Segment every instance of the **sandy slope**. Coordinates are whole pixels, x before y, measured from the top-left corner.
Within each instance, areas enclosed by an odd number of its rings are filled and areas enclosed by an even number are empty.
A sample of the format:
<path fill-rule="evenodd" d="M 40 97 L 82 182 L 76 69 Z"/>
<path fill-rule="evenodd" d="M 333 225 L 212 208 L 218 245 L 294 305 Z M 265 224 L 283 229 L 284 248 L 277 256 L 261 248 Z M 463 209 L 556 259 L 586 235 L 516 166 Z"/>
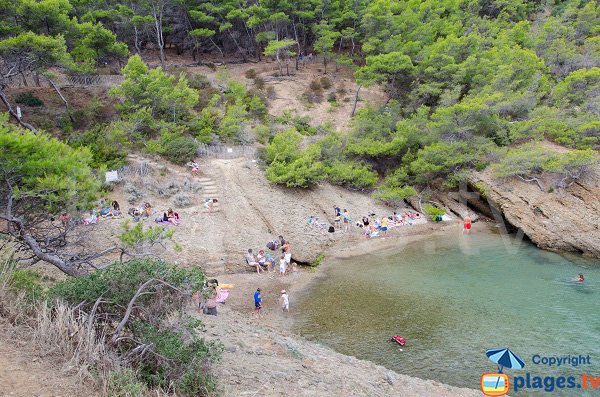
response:
<path fill-rule="evenodd" d="M 474 390 L 457 388 L 432 381 L 419 379 L 399 374 L 372 363 L 337 353 L 327 348 L 282 331 L 277 331 L 266 325 L 261 320 L 252 318 L 250 314 L 237 312 L 226 304 L 219 307 L 218 317 L 201 315 L 206 326 L 202 336 L 211 339 L 218 339 L 223 342 L 225 349 L 221 363 L 216 368 L 224 396 L 378 396 L 443 397 L 480 396 L 481 392 Z M 273 313 L 278 309 L 269 308 Z M 281 317 L 285 314 L 275 313 Z"/>

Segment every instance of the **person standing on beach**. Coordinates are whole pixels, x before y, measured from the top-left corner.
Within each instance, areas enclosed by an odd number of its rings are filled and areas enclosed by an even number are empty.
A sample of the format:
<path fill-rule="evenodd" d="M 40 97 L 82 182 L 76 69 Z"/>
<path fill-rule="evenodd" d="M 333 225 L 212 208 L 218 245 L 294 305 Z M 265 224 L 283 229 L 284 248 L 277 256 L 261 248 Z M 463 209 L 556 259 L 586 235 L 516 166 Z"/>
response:
<path fill-rule="evenodd" d="M 336 228 L 340 229 L 341 227 L 341 210 L 339 207 L 335 206 L 334 207 L 335 216 L 334 221 Z"/>
<path fill-rule="evenodd" d="M 283 245 L 282 248 L 282 252 L 284 256 L 285 262 L 286 260 L 286 265 L 289 265 L 291 262 L 291 256 L 292 256 L 291 252 L 291 248 L 288 240 L 286 240 Z"/>
<path fill-rule="evenodd" d="M 289 297 L 286 291 L 287 290 L 282 290 L 281 293 L 280 301 L 282 312 L 289 312 Z"/>
<path fill-rule="evenodd" d="M 281 255 L 279 264 L 280 276 L 284 276 L 286 271 L 287 266 L 287 262 L 285 258 L 285 255 Z"/>
<path fill-rule="evenodd" d="M 348 232 L 349 230 L 351 220 L 349 217 L 349 215 L 347 209 L 344 209 L 343 214 L 344 231 Z"/>
<path fill-rule="evenodd" d="M 471 227 L 472 225 L 472 221 L 469 215 L 468 215 L 464 218 L 463 223 L 463 234 L 466 230 L 467 234 L 470 234 Z"/>
<path fill-rule="evenodd" d="M 258 287 L 254 294 L 254 296 L 255 310 L 254 315 L 260 317 L 261 313 L 262 303 L 261 289 L 259 288 Z"/>

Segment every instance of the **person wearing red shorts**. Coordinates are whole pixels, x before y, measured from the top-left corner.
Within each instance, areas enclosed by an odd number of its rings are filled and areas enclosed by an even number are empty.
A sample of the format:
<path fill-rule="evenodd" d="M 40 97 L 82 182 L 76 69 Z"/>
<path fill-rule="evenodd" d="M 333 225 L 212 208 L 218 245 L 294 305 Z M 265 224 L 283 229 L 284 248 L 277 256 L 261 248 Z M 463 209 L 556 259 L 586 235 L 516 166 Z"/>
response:
<path fill-rule="evenodd" d="M 465 231 L 469 234 L 470 234 L 471 226 L 472 226 L 472 222 L 471 218 L 468 215 L 464 218 L 463 223 L 463 234 Z"/>

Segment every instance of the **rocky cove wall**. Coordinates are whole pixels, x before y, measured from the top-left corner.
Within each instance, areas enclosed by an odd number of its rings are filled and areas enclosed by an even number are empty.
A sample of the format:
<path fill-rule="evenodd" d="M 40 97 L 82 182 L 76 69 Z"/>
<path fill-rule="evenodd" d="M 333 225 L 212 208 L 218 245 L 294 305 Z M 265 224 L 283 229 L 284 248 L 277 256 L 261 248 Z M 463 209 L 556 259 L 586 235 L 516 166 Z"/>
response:
<path fill-rule="evenodd" d="M 499 222 L 498 215 L 493 213 L 496 208 L 508 224 L 522 230 L 527 237 L 540 248 L 555 251 L 573 252 L 589 257 L 600 258 L 600 166 L 597 166 L 581 179 L 567 188 L 548 192 L 542 192 L 535 183 L 528 183 L 517 179 L 501 180 L 494 178 L 489 170 L 472 174 L 469 185 L 478 191 L 479 195 L 464 195 L 467 203 L 474 208 L 490 207 L 495 219 Z"/>

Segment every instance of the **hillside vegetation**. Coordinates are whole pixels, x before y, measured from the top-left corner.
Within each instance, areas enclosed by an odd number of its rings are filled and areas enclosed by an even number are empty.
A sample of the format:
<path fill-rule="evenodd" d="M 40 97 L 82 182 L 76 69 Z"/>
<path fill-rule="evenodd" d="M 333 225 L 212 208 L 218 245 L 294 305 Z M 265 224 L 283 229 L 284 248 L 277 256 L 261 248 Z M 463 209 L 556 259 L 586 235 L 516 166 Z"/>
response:
<path fill-rule="evenodd" d="M 73 116 L 64 119 L 57 132 L 75 146 L 89 146 L 94 154 L 94 165 L 122 166 L 127 148 L 159 154 L 174 162 L 186 162 L 195 155 L 198 141 L 208 143 L 217 141 L 248 143 L 256 140 L 269 144 L 264 156 L 269 180 L 289 186 L 307 187 L 322 181 L 359 188 L 379 187 L 378 196 L 389 202 L 413 195 L 423 187 L 450 188 L 465 180 L 470 170 L 481 170 L 493 162 L 497 176 L 535 181 L 543 174 L 556 174 L 557 183 L 551 189 L 566 187 L 596 162 L 600 141 L 599 122 L 600 58 L 600 8 L 595 1 L 456 0 L 440 1 L 274 1 L 258 2 L 153 0 L 127 3 L 86 0 L 21 0 L 2 3 L 0 38 L 0 96 L 17 119 L 4 92 L 12 80 L 31 76 L 51 81 L 55 73 L 99 73 L 129 53 L 157 50 L 163 68 L 151 69 L 137 56 L 132 57 L 122 71 L 126 81 L 111 91 L 121 115 L 118 119 L 87 123 L 85 130 L 74 128 Z M 322 59 L 325 73 L 342 64 L 355 69 L 358 100 L 361 86 L 381 85 L 389 97 L 385 106 L 367 106 L 356 113 L 349 132 L 335 135 L 328 126 L 310 126 L 310 121 L 292 117 L 267 118 L 268 93 L 262 79 L 249 71 L 247 77 L 255 79 L 252 92 L 229 78 L 225 69 L 217 73 L 220 90 L 203 77 L 174 69 L 166 70 L 167 47 L 200 63 L 209 54 L 249 59 L 269 55 L 279 63 L 280 75 L 315 53 Z M 546 139 L 573 149 L 565 154 L 547 154 L 539 143 Z M 323 95 L 321 81 L 311 81 L 306 100 Z M 306 147 L 303 136 L 318 132 L 326 137 Z M 37 129 L 25 120 L 19 121 L 26 128 Z"/>

